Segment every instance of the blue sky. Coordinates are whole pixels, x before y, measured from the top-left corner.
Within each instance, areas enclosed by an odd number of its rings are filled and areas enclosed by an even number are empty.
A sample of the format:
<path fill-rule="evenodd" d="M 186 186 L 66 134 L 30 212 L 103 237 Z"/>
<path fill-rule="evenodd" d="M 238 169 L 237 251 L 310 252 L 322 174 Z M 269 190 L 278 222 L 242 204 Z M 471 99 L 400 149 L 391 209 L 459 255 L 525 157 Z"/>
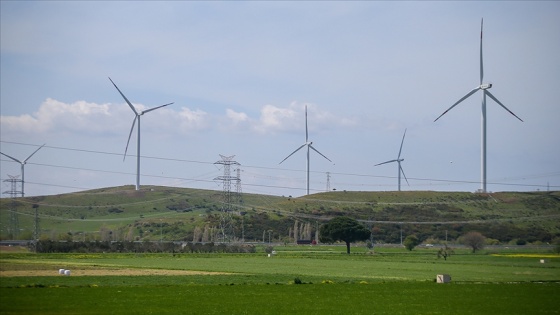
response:
<path fill-rule="evenodd" d="M 304 107 L 308 106 L 310 142 L 333 163 L 311 152 L 311 193 L 326 191 L 327 172 L 331 172 L 330 187 L 338 190 L 381 191 L 397 190 L 397 164 L 374 165 L 397 157 L 403 133 L 407 128 L 401 163 L 410 185 L 403 180 L 402 190 L 474 191 L 480 187 L 480 94 L 474 95 L 434 123 L 435 118 L 479 83 L 479 56 L 480 20 L 484 18 L 484 81 L 494 83 L 491 92 L 525 122 L 520 122 L 492 101 L 488 100 L 488 189 L 492 191 L 560 190 L 560 88 L 560 2 L 545 1 L 417 2 L 384 1 L 330 2 L 135 2 L 1 1 L 0 14 L 0 132 L 0 152 L 23 160 L 43 143 L 48 144 L 29 160 L 25 170 L 27 196 L 64 193 L 109 186 L 134 185 L 136 138 L 133 133 L 128 156 L 123 163 L 123 154 L 134 115 L 108 79 L 109 75 L 137 108 L 149 108 L 174 101 L 173 105 L 142 115 L 141 184 L 222 190 L 221 183 L 213 179 L 223 174 L 219 155 L 234 156 L 241 165 L 242 191 L 263 194 L 300 196 L 305 194 L 305 152 L 298 152 L 283 163 L 278 163 L 305 141 Z M 2 155 L 0 176 L 2 180 L 20 173 L 20 166 Z M 10 189 L 2 182 L 2 192 Z"/>

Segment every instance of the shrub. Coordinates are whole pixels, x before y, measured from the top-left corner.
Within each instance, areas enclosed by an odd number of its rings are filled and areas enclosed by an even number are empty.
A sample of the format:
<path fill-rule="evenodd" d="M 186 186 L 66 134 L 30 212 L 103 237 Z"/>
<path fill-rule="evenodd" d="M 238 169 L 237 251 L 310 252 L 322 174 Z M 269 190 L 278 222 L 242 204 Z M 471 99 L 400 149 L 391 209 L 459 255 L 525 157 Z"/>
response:
<path fill-rule="evenodd" d="M 421 243 L 421 242 L 416 235 L 410 235 L 406 237 L 403 243 L 406 249 L 407 249 L 410 251 L 415 247 Z"/>

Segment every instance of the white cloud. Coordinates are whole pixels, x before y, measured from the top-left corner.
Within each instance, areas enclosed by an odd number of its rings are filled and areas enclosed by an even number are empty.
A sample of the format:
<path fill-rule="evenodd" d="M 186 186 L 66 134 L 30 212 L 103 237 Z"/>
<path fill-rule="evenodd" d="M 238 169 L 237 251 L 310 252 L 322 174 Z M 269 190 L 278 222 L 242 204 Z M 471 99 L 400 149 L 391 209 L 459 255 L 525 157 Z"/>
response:
<path fill-rule="evenodd" d="M 203 111 L 199 110 L 194 111 L 189 109 L 190 108 L 183 107 L 179 113 L 177 117 L 180 118 L 178 122 L 183 132 L 187 132 L 195 130 L 199 130 L 204 129 L 208 127 L 207 118 L 207 113 Z"/>
<path fill-rule="evenodd" d="M 304 130 L 305 122 L 305 109 L 307 106 L 308 124 L 309 131 L 316 130 L 329 129 L 334 126 L 341 127 L 348 127 L 357 125 L 357 120 L 350 118 L 338 116 L 328 111 L 320 110 L 318 106 L 314 104 L 308 103 L 292 102 L 288 107 L 283 108 L 272 105 L 265 105 L 261 110 L 261 115 L 259 121 L 255 126 L 255 130 L 262 132 L 270 132 L 292 130 Z"/>
<path fill-rule="evenodd" d="M 228 109 L 226 111 L 226 116 L 235 124 L 237 124 L 249 121 L 249 118 L 247 114 L 240 112 L 235 112 L 234 110 Z"/>
<path fill-rule="evenodd" d="M 34 134 L 56 134 L 75 133 L 102 134 L 112 133 L 119 134 L 130 128 L 134 115 L 126 104 L 99 104 L 82 101 L 66 103 L 49 98 L 40 105 L 38 111 L 32 114 L 25 114 L 18 116 L 0 116 L 0 121 L 4 136 L 17 133 Z M 179 130 L 183 133 L 206 128 L 207 113 L 199 110 L 191 110 L 184 107 L 178 112 L 170 108 L 163 108 L 144 115 L 142 128 L 156 128 L 160 131 L 164 130 L 176 132 Z M 141 104 L 133 104 L 138 112 L 148 108 Z"/>
<path fill-rule="evenodd" d="M 101 121 L 110 121 L 115 119 L 110 112 L 110 104 L 98 104 L 79 101 L 68 104 L 49 98 L 40 105 L 39 110 L 31 115 L 27 114 L 16 116 L 0 116 L 0 121 L 4 130 L 8 132 L 41 133 L 59 131 L 103 132 L 111 129 L 116 124 L 108 123 L 100 124 Z"/>

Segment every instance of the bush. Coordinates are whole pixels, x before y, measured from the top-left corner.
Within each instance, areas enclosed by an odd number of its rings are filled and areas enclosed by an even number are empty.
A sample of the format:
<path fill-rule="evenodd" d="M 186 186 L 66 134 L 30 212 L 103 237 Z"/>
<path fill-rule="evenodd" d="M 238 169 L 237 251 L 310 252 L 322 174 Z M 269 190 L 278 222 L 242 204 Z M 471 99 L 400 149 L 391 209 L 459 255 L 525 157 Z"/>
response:
<path fill-rule="evenodd" d="M 421 242 L 416 235 L 410 235 L 406 237 L 403 243 L 406 249 L 407 249 L 410 251 L 415 247 L 421 243 Z"/>

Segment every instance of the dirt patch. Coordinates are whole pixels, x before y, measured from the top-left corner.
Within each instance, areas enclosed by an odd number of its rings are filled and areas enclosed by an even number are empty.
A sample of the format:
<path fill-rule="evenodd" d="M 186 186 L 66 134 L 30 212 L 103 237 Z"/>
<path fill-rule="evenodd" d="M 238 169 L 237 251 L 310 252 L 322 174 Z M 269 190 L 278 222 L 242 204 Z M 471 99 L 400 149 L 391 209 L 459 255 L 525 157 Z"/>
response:
<path fill-rule="evenodd" d="M 27 247 L 21 246 L 0 246 L 0 253 L 25 253 L 29 252 L 29 249 Z"/>
<path fill-rule="evenodd" d="M 229 273 L 199 271 L 181 270 L 146 269 L 71 269 L 71 276 L 164 276 L 187 275 L 223 275 Z M 65 276 L 60 274 L 58 269 L 56 270 L 0 270 L 0 277 L 18 277 L 49 276 Z"/>

